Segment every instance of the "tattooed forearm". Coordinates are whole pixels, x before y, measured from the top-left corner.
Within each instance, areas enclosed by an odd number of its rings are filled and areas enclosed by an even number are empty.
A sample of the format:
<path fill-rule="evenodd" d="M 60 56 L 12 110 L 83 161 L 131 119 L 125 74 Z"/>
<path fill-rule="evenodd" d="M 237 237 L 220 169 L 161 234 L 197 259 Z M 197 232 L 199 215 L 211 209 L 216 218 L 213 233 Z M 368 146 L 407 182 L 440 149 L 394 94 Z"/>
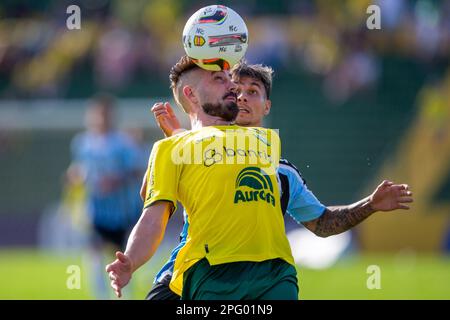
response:
<path fill-rule="evenodd" d="M 349 206 L 339 206 L 327 207 L 325 211 L 320 218 L 309 222 L 305 222 L 303 225 L 320 237 L 326 237 L 338 234 L 348 230 L 357 225 L 376 211 L 370 206 L 370 197 L 366 198 Z"/>

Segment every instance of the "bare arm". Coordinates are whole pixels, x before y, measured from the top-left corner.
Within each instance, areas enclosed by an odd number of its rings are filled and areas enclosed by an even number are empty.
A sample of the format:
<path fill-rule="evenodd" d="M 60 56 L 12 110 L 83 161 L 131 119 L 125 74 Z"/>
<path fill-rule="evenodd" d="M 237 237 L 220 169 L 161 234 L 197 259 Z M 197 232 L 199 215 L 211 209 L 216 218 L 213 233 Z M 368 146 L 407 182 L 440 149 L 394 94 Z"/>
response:
<path fill-rule="evenodd" d="M 117 259 L 105 267 L 111 280 L 111 285 L 118 297 L 121 297 L 121 289 L 128 284 L 134 272 L 151 258 L 160 244 L 165 232 L 166 227 L 172 210 L 172 203 L 165 201 L 159 201 L 144 210 L 139 220 L 133 229 L 129 237 L 125 253 L 120 252 L 116 252 Z"/>
<path fill-rule="evenodd" d="M 141 266 L 147 262 L 153 255 L 159 246 L 162 239 L 173 207 L 171 203 L 166 201 L 159 201 L 144 210 L 139 220 L 133 229 L 129 237 L 125 252 L 132 262 L 132 272 L 136 271 Z"/>
<path fill-rule="evenodd" d="M 327 207 L 322 215 L 317 219 L 303 223 L 304 226 L 317 235 L 321 237 L 326 237 L 344 232 L 352 228 L 360 223 L 377 211 L 390 211 L 398 209 L 409 209 L 410 206 L 403 204 L 413 202 L 412 195 L 407 184 L 396 185 L 389 181 L 384 180 L 371 195 L 353 204 L 346 206 L 335 206 Z"/>
<path fill-rule="evenodd" d="M 321 217 L 311 221 L 302 223 L 304 226 L 317 235 L 321 237 L 326 237 L 344 232 L 355 226 L 367 218 L 375 212 L 370 203 L 370 197 L 367 197 L 351 205 L 345 206 L 337 206 L 327 207 Z"/>

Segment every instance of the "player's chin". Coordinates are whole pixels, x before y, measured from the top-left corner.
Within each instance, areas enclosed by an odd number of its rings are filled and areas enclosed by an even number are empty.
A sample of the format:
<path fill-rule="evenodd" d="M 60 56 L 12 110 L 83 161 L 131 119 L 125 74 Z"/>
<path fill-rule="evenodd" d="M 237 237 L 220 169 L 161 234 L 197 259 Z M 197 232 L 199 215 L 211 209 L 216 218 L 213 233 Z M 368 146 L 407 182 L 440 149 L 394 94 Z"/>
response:
<path fill-rule="evenodd" d="M 239 110 L 236 104 L 234 102 L 227 105 L 227 113 L 230 120 L 231 121 L 235 121 L 238 116 L 239 112 Z"/>
<path fill-rule="evenodd" d="M 237 104 L 237 100 L 233 97 L 227 97 L 226 99 L 222 100 L 222 105 L 226 107 L 228 109 L 235 110 L 233 111 L 239 112 L 239 108 Z"/>
<path fill-rule="evenodd" d="M 237 117 L 236 120 L 236 124 L 243 126 L 245 126 L 252 122 L 251 121 L 250 114 L 246 113 L 239 112 Z"/>

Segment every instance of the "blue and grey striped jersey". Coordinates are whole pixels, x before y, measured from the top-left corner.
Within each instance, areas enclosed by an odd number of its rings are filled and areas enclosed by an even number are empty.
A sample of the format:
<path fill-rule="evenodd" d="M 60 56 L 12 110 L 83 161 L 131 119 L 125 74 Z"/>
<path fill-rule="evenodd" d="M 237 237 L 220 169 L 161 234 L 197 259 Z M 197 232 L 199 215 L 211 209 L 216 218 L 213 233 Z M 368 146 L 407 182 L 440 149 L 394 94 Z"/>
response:
<path fill-rule="evenodd" d="M 122 230 L 130 228 L 138 219 L 138 214 L 130 212 L 130 206 L 131 202 L 128 190 L 130 186 L 131 172 L 136 171 L 137 163 L 136 156 L 129 139 L 124 134 L 117 132 L 112 132 L 101 135 L 95 134 L 88 132 L 78 134 L 73 140 L 71 147 L 74 162 L 80 165 L 83 170 L 85 179 L 85 184 L 87 192 L 87 207 L 89 216 L 92 223 L 97 226 L 110 230 Z M 113 180 L 117 181 L 114 185 L 110 183 Z M 134 189 L 134 196 L 137 191 Z"/>
<path fill-rule="evenodd" d="M 314 220 L 322 215 L 326 208 L 314 195 L 307 187 L 305 181 L 296 167 L 288 161 L 284 159 L 280 159 L 278 170 L 278 183 L 280 190 L 281 204 L 283 215 L 287 213 L 298 223 Z M 184 219 L 184 225 L 180 237 L 180 242 L 173 250 L 167 262 L 157 274 L 155 278 L 155 283 L 160 281 L 166 276 L 172 274 L 175 260 L 180 249 L 185 245 L 188 232 L 189 225 L 186 219 L 186 213 L 183 211 Z"/>

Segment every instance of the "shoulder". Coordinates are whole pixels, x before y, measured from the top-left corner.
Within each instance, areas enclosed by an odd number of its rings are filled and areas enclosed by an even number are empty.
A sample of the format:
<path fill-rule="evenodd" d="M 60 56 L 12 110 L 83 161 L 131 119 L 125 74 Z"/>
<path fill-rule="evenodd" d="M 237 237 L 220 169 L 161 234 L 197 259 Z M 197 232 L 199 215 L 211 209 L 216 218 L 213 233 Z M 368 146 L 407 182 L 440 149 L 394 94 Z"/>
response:
<path fill-rule="evenodd" d="M 112 143 L 114 143 L 120 145 L 124 145 L 129 146 L 133 142 L 131 137 L 124 132 L 120 131 L 112 131 L 108 136 L 109 141 Z"/>
<path fill-rule="evenodd" d="M 272 129 L 268 128 L 256 127 L 247 127 L 249 128 L 244 128 L 253 135 L 259 140 L 267 145 L 272 147 L 272 148 L 278 145 L 279 146 L 281 141 L 280 137 L 277 131 L 277 130 Z"/>
<path fill-rule="evenodd" d="M 71 142 L 71 148 L 78 151 L 89 141 L 88 134 L 87 132 L 80 132 L 74 136 Z"/>
<path fill-rule="evenodd" d="M 80 143 L 88 138 L 88 133 L 86 132 L 80 132 L 78 133 L 73 137 L 72 142 L 76 143 Z"/>
<path fill-rule="evenodd" d="M 280 159 L 279 164 L 279 172 L 280 174 L 284 174 L 300 181 L 301 181 L 302 184 L 306 184 L 306 182 L 297 167 L 286 159 Z"/>
<path fill-rule="evenodd" d="M 161 149 L 162 148 L 164 149 L 171 148 L 180 143 L 183 143 L 188 137 L 192 136 L 192 131 L 188 130 L 186 130 L 178 133 L 169 137 L 165 138 L 159 140 L 154 143 L 153 148 L 157 148 Z"/>
<path fill-rule="evenodd" d="M 279 137 L 278 132 L 278 130 L 273 129 L 269 128 L 257 127 L 249 127 L 247 129 L 256 133 L 256 134 L 267 135 L 273 135 Z"/>
<path fill-rule="evenodd" d="M 184 141 L 190 137 L 194 135 L 195 132 L 191 130 L 182 130 L 184 131 L 179 131 L 175 134 L 171 136 L 160 140 L 161 143 L 164 144 L 176 144 Z"/>

